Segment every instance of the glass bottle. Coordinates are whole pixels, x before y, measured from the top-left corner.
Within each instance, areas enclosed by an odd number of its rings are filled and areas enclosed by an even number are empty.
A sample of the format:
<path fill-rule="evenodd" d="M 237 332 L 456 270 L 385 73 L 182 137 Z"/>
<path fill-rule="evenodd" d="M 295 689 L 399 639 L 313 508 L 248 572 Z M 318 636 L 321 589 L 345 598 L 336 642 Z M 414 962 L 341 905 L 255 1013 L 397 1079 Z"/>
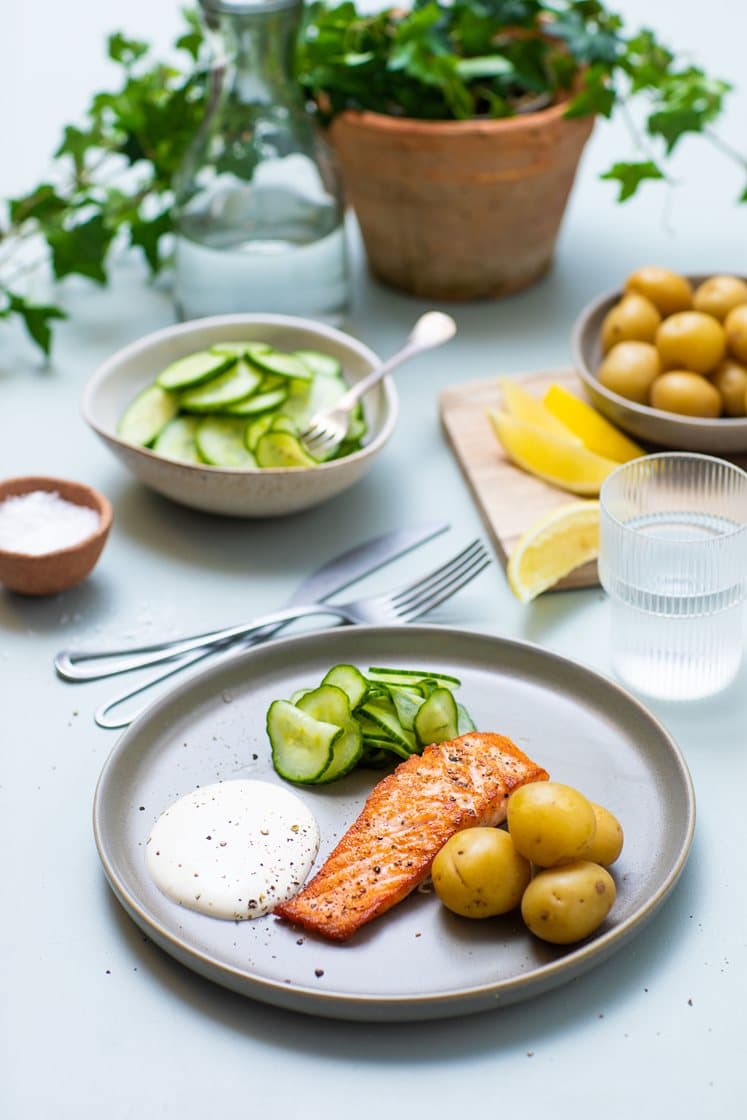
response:
<path fill-rule="evenodd" d="M 291 68 L 303 0 L 199 0 L 213 58 L 208 83 L 206 115 L 176 181 L 175 301 L 181 318 L 250 311 L 298 314 L 338 325 L 348 305 L 348 265 L 342 195 L 336 166 L 308 111 Z"/>

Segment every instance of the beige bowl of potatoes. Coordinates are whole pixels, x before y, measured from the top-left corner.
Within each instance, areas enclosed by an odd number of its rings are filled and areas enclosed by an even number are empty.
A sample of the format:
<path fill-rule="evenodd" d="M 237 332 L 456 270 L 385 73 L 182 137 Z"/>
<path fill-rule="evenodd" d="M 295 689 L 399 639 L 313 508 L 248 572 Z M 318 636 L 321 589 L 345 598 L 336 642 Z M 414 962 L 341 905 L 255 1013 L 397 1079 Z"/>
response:
<path fill-rule="evenodd" d="M 747 278 L 727 273 L 684 275 L 659 266 L 645 266 L 628 275 L 622 289 L 601 296 L 583 311 L 573 328 L 572 345 L 575 366 L 595 407 L 622 429 L 647 444 L 717 454 L 747 452 Z"/>

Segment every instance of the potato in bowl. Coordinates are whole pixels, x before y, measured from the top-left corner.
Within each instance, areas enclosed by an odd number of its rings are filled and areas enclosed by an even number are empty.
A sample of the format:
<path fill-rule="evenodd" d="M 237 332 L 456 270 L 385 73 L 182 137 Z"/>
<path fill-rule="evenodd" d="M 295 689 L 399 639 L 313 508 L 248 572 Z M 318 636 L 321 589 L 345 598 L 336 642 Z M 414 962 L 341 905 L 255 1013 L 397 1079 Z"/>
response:
<path fill-rule="evenodd" d="M 595 407 L 620 428 L 647 444 L 719 454 L 747 452 L 747 279 L 727 273 L 685 275 L 650 265 L 630 274 L 623 288 L 601 296 L 582 311 L 573 328 L 572 347 L 575 366 Z"/>
<path fill-rule="evenodd" d="M 250 313 L 221 316 L 187 322 L 155 332 L 127 346 L 103 363 L 88 382 L 81 401 L 84 419 L 125 467 L 139 480 L 174 501 L 203 511 L 238 517 L 277 517 L 310 508 L 339 494 L 365 475 L 393 432 L 397 416 L 397 394 L 389 377 L 371 391 L 363 402 L 367 431 L 362 447 L 342 457 L 312 466 L 275 466 L 261 468 L 250 463 L 234 466 L 215 466 L 207 462 L 165 457 L 154 450 L 157 437 L 138 444 L 130 431 L 122 431 L 122 419 L 138 397 L 169 367 L 193 354 L 210 350 L 211 346 L 262 342 L 282 353 L 305 351 L 322 352 L 338 362 L 349 385 L 359 381 L 380 363 L 378 357 L 362 343 L 341 331 L 312 321 L 288 316 Z"/>

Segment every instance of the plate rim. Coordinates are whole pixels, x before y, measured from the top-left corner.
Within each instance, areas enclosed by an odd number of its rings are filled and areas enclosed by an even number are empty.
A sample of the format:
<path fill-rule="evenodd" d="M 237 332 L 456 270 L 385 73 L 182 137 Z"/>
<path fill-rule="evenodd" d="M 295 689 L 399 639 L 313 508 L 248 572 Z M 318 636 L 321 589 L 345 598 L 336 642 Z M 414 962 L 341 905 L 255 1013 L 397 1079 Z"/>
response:
<path fill-rule="evenodd" d="M 398 1020 L 409 1021 L 442 1018 L 504 1006 L 548 991 L 576 978 L 607 959 L 650 921 L 674 888 L 688 861 L 695 831 L 696 801 L 692 777 L 686 759 L 672 734 L 642 701 L 613 679 L 583 663 L 534 643 L 468 628 L 425 624 L 402 626 L 378 626 L 332 627 L 263 643 L 221 658 L 215 665 L 206 666 L 153 701 L 116 740 L 98 775 L 93 798 L 92 821 L 96 847 L 107 881 L 126 913 L 156 944 L 190 970 L 219 985 L 259 1002 L 307 1014 L 331 1018 L 375 1022 Z M 686 810 L 680 846 L 662 883 L 633 913 L 591 941 L 586 940 L 563 956 L 508 979 L 471 986 L 458 991 L 399 994 L 355 994 L 348 992 L 324 991 L 299 983 L 288 984 L 237 968 L 202 950 L 197 949 L 149 914 L 118 875 L 102 835 L 101 810 L 106 785 L 113 768 L 145 723 L 158 717 L 166 707 L 180 703 L 196 689 L 245 662 L 261 661 L 265 644 L 284 652 L 342 635 L 351 629 L 365 638 L 403 636 L 416 633 L 461 639 L 478 639 L 507 650 L 516 650 L 592 679 L 613 692 L 623 704 L 632 709 L 652 727 L 680 775 Z"/>

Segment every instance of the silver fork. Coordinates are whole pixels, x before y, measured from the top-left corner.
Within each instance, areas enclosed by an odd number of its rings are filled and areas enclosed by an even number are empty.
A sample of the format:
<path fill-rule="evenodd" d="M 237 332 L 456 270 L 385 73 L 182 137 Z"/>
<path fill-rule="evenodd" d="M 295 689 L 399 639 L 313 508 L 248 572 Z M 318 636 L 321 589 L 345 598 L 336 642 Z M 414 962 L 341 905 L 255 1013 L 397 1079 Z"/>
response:
<path fill-rule="evenodd" d="M 449 561 L 397 591 L 361 599 L 339 606 L 313 605 L 279 611 L 256 621 L 258 626 L 266 627 L 270 618 L 277 620 L 281 615 L 283 622 L 327 609 L 336 613 L 342 622 L 359 623 L 406 623 L 415 620 L 449 598 L 476 577 L 491 561 L 483 544 L 477 539 Z M 112 714 L 122 704 L 185 668 L 185 662 L 180 662 L 176 667 L 157 677 L 153 678 L 111 698 L 95 710 L 94 719 L 99 726 L 106 729 L 116 729 L 129 726 L 144 708 L 117 715 Z M 224 643 L 204 648 L 196 657 L 186 661 L 186 666 L 211 653 L 234 653 L 235 645 L 228 649 Z"/>
<path fill-rule="evenodd" d="M 436 311 L 426 313 L 417 320 L 402 348 L 368 375 L 345 392 L 332 409 L 313 415 L 304 431 L 298 437 L 305 450 L 317 460 L 326 460 L 334 453 L 346 437 L 350 414 L 360 399 L 396 367 L 417 354 L 445 343 L 456 334 L 456 324 L 449 315 Z"/>
<path fill-rule="evenodd" d="M 191 651 L 204 648 L 218 648 L 231 641 L 251 635 L 270 627 L 315 615 L 330 614 L 342 622 L 384 624 L 410 621 L 432 609 L 466 585 L 490 563 L 490 557 L 483 543 L 478 539 L 442 565 L 394 592 L 358 599 L 342 604 L 322 603 L 300 604 L 261 616 L 250 622 L 181 639 L 137 648 L 127 651 L 62 651 L 54 661 L 59 674 L 69 680 L 92 680 L 129 671 L 176 658 Z M 109 663 L 102 668 L 101 661 Z"/>

